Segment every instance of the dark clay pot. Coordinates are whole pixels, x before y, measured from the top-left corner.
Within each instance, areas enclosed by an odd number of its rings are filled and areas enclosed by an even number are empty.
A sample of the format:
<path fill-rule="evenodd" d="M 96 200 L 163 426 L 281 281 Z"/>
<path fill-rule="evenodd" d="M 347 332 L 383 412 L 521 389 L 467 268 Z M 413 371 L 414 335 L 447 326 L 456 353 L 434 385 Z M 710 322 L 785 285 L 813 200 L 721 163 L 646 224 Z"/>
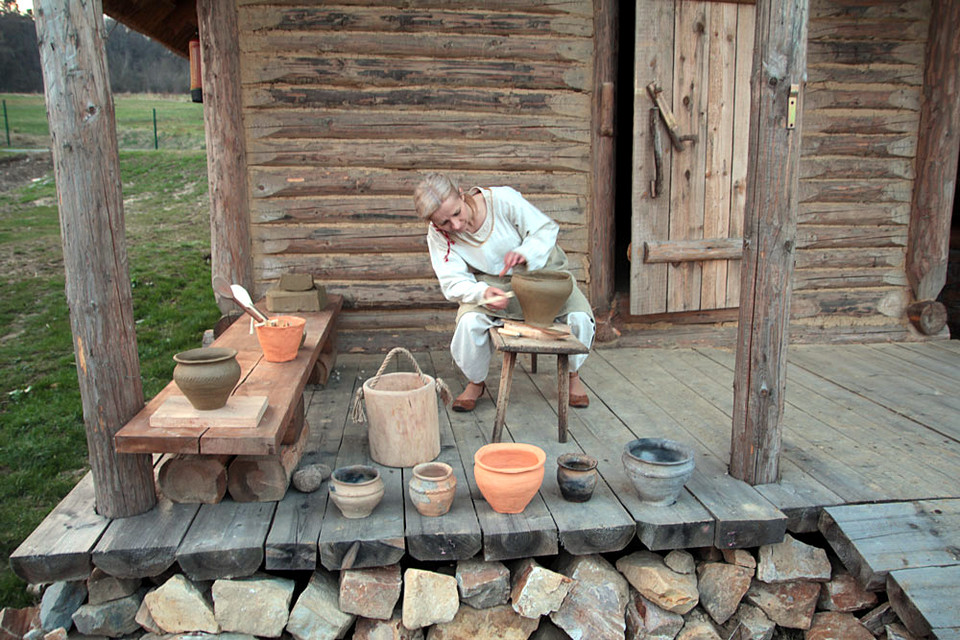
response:
<path fill-rule="evenodd" d="M 589 455 L 578 453 L 567 453 L 558 457 L 557 480 L 561 493 L 565 500 L 572 502 L 586 502 L 591 498 L 598 481 L 597 464 L 597 459 Z"/>
<path fill-rule="evenodd" d="M 540 270 L 536 271 L 515 273 L 511 279 L 511 287 L 515 294 L 523 312 L 524 321 L 528 324 L 536 326 L 547 327 L 552 325 L 557 315 L 572 292 L 573 286 L 573 280 L 570 274 L 560 271 Z"/>
<path fill-rule="evenodd" d="M 194 408 L 201 410 L 215 410 L 224 406 L 241 376 L 241 369 L 236 359 L 238 351 L 231 348 L 212 347 L 194 349 L 176 354 L 173 358 L 177 364 L 174 369 L 173 378 L 178 387 Z"/>
<path fill-rule="evenodd" d="M 691 476 L 695 467 L 694 452 L 692 448 L 679 442 L 663 438 L 641 438 L 628 442 L 622 455 L 622 461 L 625 469 L 641 499 L 653 506 L 668 506 L 675 503 L 686 482 Z"/>

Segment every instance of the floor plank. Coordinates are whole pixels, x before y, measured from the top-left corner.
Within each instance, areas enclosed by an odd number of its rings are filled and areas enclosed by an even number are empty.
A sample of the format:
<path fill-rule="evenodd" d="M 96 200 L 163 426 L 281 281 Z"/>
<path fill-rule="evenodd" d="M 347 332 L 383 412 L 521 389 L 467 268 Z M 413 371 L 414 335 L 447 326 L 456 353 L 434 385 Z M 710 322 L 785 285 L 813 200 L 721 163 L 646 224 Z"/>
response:
<path fill-rule="evenodd" d="M 944 567 L 930 567 L 893 571 L 888 575 L 887 589 L 891 604 L 899 617 L 913 634 L 920 636 L 932 635 L 939 640 L 954 640 L 960 637 L 960 617 L 955 606 L 960 600 L 960 564 Z"/>

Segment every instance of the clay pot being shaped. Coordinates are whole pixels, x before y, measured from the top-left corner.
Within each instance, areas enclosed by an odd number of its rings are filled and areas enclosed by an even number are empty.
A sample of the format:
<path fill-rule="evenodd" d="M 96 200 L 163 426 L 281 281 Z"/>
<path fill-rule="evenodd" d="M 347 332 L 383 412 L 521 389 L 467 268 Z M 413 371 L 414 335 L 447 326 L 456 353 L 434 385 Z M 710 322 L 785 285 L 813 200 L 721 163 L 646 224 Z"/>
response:
<path fill-rule="evenodd" d="M 515 273 L 511 279 L 511 286 L 522 309 L 524 320 L 527 324 L 543 327 L 548 327 L 552 325 L 557 315 L 570 295 L 574 285 L 572 277 L 569 273 L 558 271 L 541 270 L 537 271 Z"/>
<path fill-rule="evenodd" d="M 667 506 L 675 503 L 684 485 L 692 474 L 695 466 L 694 451 L 688 446 L 672 440 L 661 438 L 642 438 L 628 442 L 622 455 L 622 461 L 625 469 L 641 499 L 652 506 Z"/>
<path fill-rule="evenodd" d="M 355 519 L 368 517 L 384 496 L 384 485 L 379 470 L 372 466 L 366 465 L 353 465 L 338 468 L 332 472 L 329 488 L 329 496 L 345 518 Z"/>
<path fill-rule="evenodd" d="M 177 363 L 173 372 L 173 380 L 192 406 L 199 410 L 214 410 L 224 407 L 241 375 L 241 369 L 236 359 L 237 350 L 231 348 L 209 347 L 193 349 L 176 354 L 172 357 Z"/>
<path fill-rule="evenodd" d="M 306 320 L 300 317 L 292 316 L 280 316 L 271 319 L 269 323 L 255 325 L 258 339 L 266 361 L 271 362 L 287 362 L 295 359 L 305 336 L 305 328 Z"/>
<path fill-rule="evenodd" d="M 564 499 L 571 502 L 586 502 L 591 498 L 598 481 L 597 458 L 581 453 L 568 453 L 557 457 L 557 480 L 559 488 Z"/>
<path fill-rule="evenodd" d="M 542 449 L 533 445 L 520 443 L 492 443 L 484 446 L 477 450 L 475 457 L 474 475 L 478 487 L 491 508 L 496 512 L 510 514 L 521 513 L 539 490 L 543 480 L 546 455 Z"/>
<path fill-rule="evenodd" d="M 426 462 L 414 466 L 412 472 L 413 476 L 408 483 L 409 495 L 414 506 L 421 515 L 429 517 L 441 516 L 448 512 L 453 502 L 456 490 L 457 480 L 450 465 L 440 462 Z"/>

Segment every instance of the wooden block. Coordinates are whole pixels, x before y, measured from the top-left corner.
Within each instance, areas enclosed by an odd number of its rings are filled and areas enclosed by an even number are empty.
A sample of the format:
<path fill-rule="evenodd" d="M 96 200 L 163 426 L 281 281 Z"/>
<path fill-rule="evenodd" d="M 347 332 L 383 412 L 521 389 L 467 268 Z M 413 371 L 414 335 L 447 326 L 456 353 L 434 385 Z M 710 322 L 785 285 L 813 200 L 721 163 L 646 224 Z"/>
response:
<path fill-rule="evenodd" d="M 185 396 L 172 395 L 164 401 L 154 414 L 150 416 L 149 423 L 151 427 L 168 428 L 198 427 L 257 428 L 268 406 L 267 396 L 231 396 L 223 408 L 212 410 L 198 410 L 191 405 Z"/>
<path fill-rule="evenodd" d="M 283 445 L 279 455 L 266 456 L 248 455 L 237 456 L 229 466 L 227 484 L 230 495 L 235 502 L 265 502 L 282 500 L 288 488 L 293 473 L 302 457 L 309 439 L 309 426 L 305 420 L 297 442 L 290 445 Z"/>
<path fill-rule="evenodd" d="M 556 323 L 551 328 L 537 327 L 528 324 L 507 320 L 499 331 L 504 335 L 515 337 L 526 337 L 541 340 L 560 340 L 565 339 L 571 336 L 570 326 Z"/>
<path fill-rule="evenodd" d="M 202 504 L 215 504 L 221 501 L 226 493 L 227 481 L 226 465 L 231 457 L 224 454 L 211 456 L 190 454 L 179 454 L 166 457 L 159 465 L 157 483 L 161 493 L 174 503 Z"/>

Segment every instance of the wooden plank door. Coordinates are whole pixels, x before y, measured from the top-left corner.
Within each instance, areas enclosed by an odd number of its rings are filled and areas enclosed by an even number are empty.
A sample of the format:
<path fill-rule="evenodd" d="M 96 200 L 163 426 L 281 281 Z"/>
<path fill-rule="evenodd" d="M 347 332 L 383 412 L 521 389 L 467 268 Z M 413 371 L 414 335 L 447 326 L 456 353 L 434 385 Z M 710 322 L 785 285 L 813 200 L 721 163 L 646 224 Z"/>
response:
<path fill-rule="evenodd" d="M 635 65 L 630 307 L 633 315 L 640 315 L 737 307 L 739 298 L 739 258 L 742 241 L 755 6 L 751 4 L 679 0 L 640 0 L 637 5 Z M 653 186 L 656 167 L 650 111 L 654 104 L 646 88 L 652 83 L 659 87 L 682 136 L 696 136 L 696 140 L 683 142 L 681 151 L 672 145 L 662 118 L 656 123 L 662 143 L 662 193 L 655 193 Z"/>

